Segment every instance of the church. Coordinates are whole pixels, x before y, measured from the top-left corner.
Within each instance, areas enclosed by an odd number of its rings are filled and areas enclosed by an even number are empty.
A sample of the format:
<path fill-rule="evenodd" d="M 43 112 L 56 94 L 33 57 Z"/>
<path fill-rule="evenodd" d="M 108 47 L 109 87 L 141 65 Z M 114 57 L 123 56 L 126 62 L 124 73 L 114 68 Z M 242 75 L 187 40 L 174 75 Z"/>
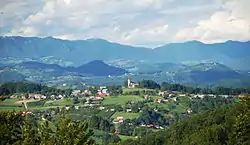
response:
<path fill-rule="evenodd" d="M 139 86 L 139 84 L 132 81 L 131 80 L 131 79 L 128 75 L 128 77 L 127 84 L 128 82 L 127 87 L 130 88 L 134 88 Z"/>

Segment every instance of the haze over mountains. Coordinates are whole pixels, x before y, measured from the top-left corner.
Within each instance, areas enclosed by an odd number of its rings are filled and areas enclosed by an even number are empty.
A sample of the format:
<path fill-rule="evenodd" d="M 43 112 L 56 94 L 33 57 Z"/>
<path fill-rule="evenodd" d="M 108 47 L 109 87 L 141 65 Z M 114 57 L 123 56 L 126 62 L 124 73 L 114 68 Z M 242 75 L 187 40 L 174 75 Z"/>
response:
<path fill-rule="evenodd" d="M 0 37 L 1 51 L 0 57 L 34 58 L 37 59 L 42 57 L 51 56 L 67 60 L 73 62 L 73 64 L 78 66 L 90 61 L 95 60 L 100 60 L 107 61 L 119 59 L 132 60 L 137 61 L 142 60 L 150 62 L 171 62 L 175 63 L 200 61 L 207 60 L 215 62 L 219 62 L 233 68 L 243 70 L 249 70 L 250 68 L 247 62 L 250 62 L 250 41 L 246 42 L 228 41 L 224 43 L 210 44 L 205 44 L 197 41 L 193 41 L 182 43 L 173 43 L 162 46 L 157 48 L 151 49 L 140 47 L 136 47 L 118 44 L 119 43 L 112 43 L 105 40 L 99 39 L 77 40 L 73 41 L 56 39 L 51 37 L 42 38 L 32 37 Z"/>
<path fill-rule="evenodd" d="M 1 82 L 11 81 L 11 77 L 15 81 L 22 80 L 33 81 L 37 82 L 42 81 L 46 83 L 73 83 L 85 82 L 95 84 L 117 83 L 122 84 L 126 78 L 126 74 L 130 73 L 135 81 L 145 79 L 152 79 L 161 82 L 166 81 L 172 83 L 179 83 L 191 85 L 197 85 L 211 83 L 223 82 L 223 84 L 234 84 L 240 86 L 250 85 L 250 74 L 249 76 L 250 64 L 250 42 L 228 41 L 224 43 L 210 44 L 205 44 L 197 41 L 193 41 L 182 43 L 173 43 L 155 48 L 148 48 L 123 45 L 116 43 L 112 43 L 102 39 L 77 40 L 73 41 L 56 39 L 51 37 L 44 38 L 32 37 L 24 37 L 15 36 L 11 37 L 0 37 L 0 67 L 5 70 L 0 74 Z"/>

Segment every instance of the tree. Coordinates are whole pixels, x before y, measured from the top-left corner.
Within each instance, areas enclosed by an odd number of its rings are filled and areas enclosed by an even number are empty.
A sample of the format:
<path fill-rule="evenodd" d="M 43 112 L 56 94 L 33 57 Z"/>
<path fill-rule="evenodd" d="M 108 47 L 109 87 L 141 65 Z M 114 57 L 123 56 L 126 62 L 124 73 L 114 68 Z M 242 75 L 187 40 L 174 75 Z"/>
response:
<path fill-rule="evenodd" d="M 19 140 L 21 140 L 22 136 L 21 135 L 21 126 L 20 124 L 24 122 L 24 117 L 22 116 L 22 112 L 10 112 L 6 111 L 8 112 L 0 112 L 0 144 L 12 144 Z"/>
<path fill-rule="evenodd" d="M 109 92 L 110 96 L 111 95 L 117 96 L 122 94 L 123 93 L 122 86 L 118 85 L 111 85 L 113 86 L 108 86 L 107 88 Z"/>
<path fill-rule="evenodd" d="M 140 87 L 150 89 L 160 89 L 160 85 L 155 82 L 156 81 L 148 80 L 144 80 L 140 82 L 139 81 Z"/>
<path fill-rule="evenodd" d="M 90 87 L 89 90 L 90 91 L 92 95 L 96 95 L 98 92 L 98 88 L 96 87 Z"/>
<path fill-rule="evenodd" d="M 123 85 L 126 89 L 128 86 L 128 80 L 125 80 Z"/>
<path fill-rule="evenodd" d="M 28 116 L 24 117 L 21 112 L 0 112 L 0 138 L 1 144 L 21 144 L 26 145 L 30 144 L 35 145 L 52 145 L 56 144 L 83 145 L 87 145 L 94 144 L 94 141 L 90 138 L 93 134 L 93 130 L 88 130 L 88 126 L 86 122 L 72 121 L 68 116 L 64 117 L 60 114 L 59 120 L 56 124 L 55 132 L 54 133 L 46 120 L 43 124 L 39 126 L 35 125 L 29 118 Z"/>
<path fill-rule="evenodd" d="M 242 103 L 241 105 L 237 105 L 238 110 L 240 110 L 239 113 L 240 111 L 239 115 L 236 116 L 236 122 L 234 126 L 233 127 L 234 131 L 231 140 L 231 142 L 235 144 L 239 144 L 240 143 L 244 145 L 250 144 L 250 138 L 249 140 L 250 132 L 250 98 L 249 96 L 245 98 L 244 97 L 241 101 Z"/>
<path fill-rule="evenodd" d="M 74 97 L 73 100 L 73 104 L 77 104 L 80 103 L 80 102 L 78 98 L 79 97 Z"/>
<path fill-rule="evenodd" d="M 56 143 L 57 144 L 67 144 L 71 145 L 72 144 L 77 145 L 81 145 L 85 144 L 89 145 L 90 144 L 94 144 L 94 142 L 91 138 L 92 134 L 93 136 L 93 131 L 91 130 L 88 131 L 88 125 L 86 122 L 82 122 L 78 121 L 77 120 L 73 121 L 68 117 L 65 118 L 61 117 L 60 116 L 58 124 L 56 126 L 57 128 L 55 133 Z"/>

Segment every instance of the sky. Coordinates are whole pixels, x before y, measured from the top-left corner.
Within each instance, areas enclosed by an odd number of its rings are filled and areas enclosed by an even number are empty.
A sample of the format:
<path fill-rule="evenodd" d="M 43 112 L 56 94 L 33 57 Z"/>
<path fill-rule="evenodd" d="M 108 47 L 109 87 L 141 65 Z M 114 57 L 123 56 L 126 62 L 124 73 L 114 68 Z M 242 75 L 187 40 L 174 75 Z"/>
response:
<path fill-rule="evenodd" d="M 250 40 L 250 0 L 1 0 L 0 5 L 1 15 L 0 20 L 1 36 L 23 36 L 32 37 L 30 36 L 44 37 L 51 36 L 56 38 L 74 40 L 80 40 L 92 38 L 101 38 L 113 42 L 136 46 L 157 46 L 170 43 L 182 42 L 196 40 L 205 43 L 213 43 L 224 42 L 228 40 L 245 41 Z"/>

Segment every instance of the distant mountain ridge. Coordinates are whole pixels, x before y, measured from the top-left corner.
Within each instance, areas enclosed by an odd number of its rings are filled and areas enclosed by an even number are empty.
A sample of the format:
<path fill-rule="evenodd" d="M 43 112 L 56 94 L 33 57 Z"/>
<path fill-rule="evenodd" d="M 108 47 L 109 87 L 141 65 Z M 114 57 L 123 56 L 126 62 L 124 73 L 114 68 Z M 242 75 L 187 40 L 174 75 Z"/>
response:
<path fill-rule="evenodd" d="M 207 44 L 202 43 L 197 41 L 193 41 L 181 43 L 173 43 L 165 45 L 152 49 L 148 49 L 144 47 L 136 47 L 118 44 L 119 43 L 112 43 L 108 41 L 101 39 L 75 40 L 64 40 L 58 39 L 51 37 L 42 38 L 32 37 L 27 37 L 13 36 L 11 37 L 0 37 L 0 52 L 1 50 L 0 57 L 34 58 L 39 59 L 43 57 L 53 56 L 57 58 L 61 58 L 65 60 L 73 62 L 75 66 L 79 66 L 84 62 L 88 62 L 94 60 L 102 60 L 107 61 L 119 59 L 123 59 L 127 60 L 138 61 L 143 60 L 156 63 L 159 62 L 163 62 L 180 63 L 186 61 L 196 61 L 209 60 L 222 63 L 228 66 L 238 69 L 246 70 L 250 69 L 250 67 L 248 64 L 250 53 L 250 42 L 227 41 L 223 43 Z"/>
<path fill-rule="evenodd" d="M 63 67 L 56 64 L 47 64 L 33 61 L 25 62 L 16 65 L 21 66 L 30 69 L 39 69 L 43 70 L 48 69 L 54 70 L 54 71 L 59 73 L 62 72 L 71 72 L 75 73 L 91 75 L 96 76 L 110 76 L 108 75 L 115 76 L 124 75 L 124 74 L 129 72 L 123 69 L 107 65 L 103 61 L 99 60 L 95 60 L 85 64 L 84 64 L 78 67 Z"/>

